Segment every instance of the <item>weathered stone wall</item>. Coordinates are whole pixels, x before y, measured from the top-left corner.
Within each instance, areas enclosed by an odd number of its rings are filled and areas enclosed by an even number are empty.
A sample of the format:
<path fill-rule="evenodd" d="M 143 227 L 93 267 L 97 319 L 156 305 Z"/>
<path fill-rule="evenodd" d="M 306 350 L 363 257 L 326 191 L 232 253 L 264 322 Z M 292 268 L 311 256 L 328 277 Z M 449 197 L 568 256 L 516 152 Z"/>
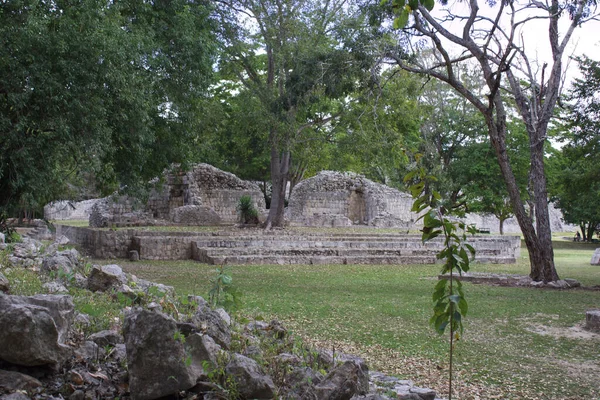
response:
<path fill-rule="evenodd" d="M 488 228 L 493 235 L 499 233 L 499 221 L 495 216 L 488 214 L 467 214 L 466 223 L 475 225 L 479 228 Z M 555 207 L 553 203 L 549 203 L 548 208 L 550 219 L 550 225 L 552 232 L 575 232 L 578 228 L 577 226 L 570 224 L 564 222 L 562 212 Z M 516 219 L 517 218 L 510 218 L 504 222 L 504 233 L 513 234 L 511 233 L 521 234 L 521 230 Z"/>
<path fill-rule="evenodd" d="M 289 201 L 288 218 L 292 223 L 302 225 L 311 225 L 316 224 L 334 226 L 341 216 L 348 218 L 352 224 L 359 224 L 383 227 L 395 227 L 408 228 L 412 227 L 417 216 L 411 212 L 412 200 L 410 196 L 395 189 L 370 181 L 363 176 L 351 173 L 342 173 L 330 171 L 323 171 L 316 176 L 301 182 L 296 186 Z"/>
<path fill-rule="evenodd" d="M 56 201 L 48 204 L 44 206 L 44 218 L 47 220 L 88 220 L 91 213 L 92 207 L 101 199 L 92 199 L 78 202 L 74 202 L 66 200 Z"/>
<path fill-rule="evenodd" d="M 114 195 L 101 199 L 93 205 L 89 218 L 89 227 L 110 227 L 137 226 L 152 225 L 152 215 L 142 210 L 142 206 L 137 199 L 126 196 L 118 196 Z"/>
<path fill-rule="evenodd" d="M 127 258 L 128 252 L 132 247 L 132 243 L 134 230 L 129 229 L 125 230 L 99 230 L 82 227 L 75 227 L 60 225 L 56 225 L 56 236 L 65 235 L 71 242 L 79 245 L 87 253 L 95 258 L 107 259 L 112 258 Z"/>
<path fill-rule="evenodd" d="M 101 230 L 83 227 L 76 227 L 56 225 L 56 236 L 64 235 L 73 243 L 79 245 L 87 254 L 96 258 L 106 259 L 111 258 L 129 258 L 129 250 L 138 250 L 140 259 L 155 260 L 192 259 L 191 242 L 209 233 L 197 232 L 150 232 L 133 229 L 113 230 Z"/>
<path fill-rule="evenodd" d="M 255 207 L 260 211 L 265 209 L 264 197 L 258 186 L 254 183 L 242 180 L 230 173 L 218 169 L 207 164 L 196 164 L 188 173 L 174 172 L 167 174 L 164 184 L 152 192 L 146 208 L 156 218 L 173 220 L 173 210 L 178 207 L 192 205 L 212 208 L 219 216 L 224 223 L 232 223 L 237 222 L 237 206 L 241 196 L 248 195 L 253 199 Z M 180 221 L 179 224 L 185 224 L 185 221 Z"/>
<path fill-rule="evenodd" d="M 140 259 L 147 260 L 184 260 L 192 258 L 192 251 L 191 242 L 197 238 L 196 236 L 134 236 L 131 249 L 138 250 Z"/>

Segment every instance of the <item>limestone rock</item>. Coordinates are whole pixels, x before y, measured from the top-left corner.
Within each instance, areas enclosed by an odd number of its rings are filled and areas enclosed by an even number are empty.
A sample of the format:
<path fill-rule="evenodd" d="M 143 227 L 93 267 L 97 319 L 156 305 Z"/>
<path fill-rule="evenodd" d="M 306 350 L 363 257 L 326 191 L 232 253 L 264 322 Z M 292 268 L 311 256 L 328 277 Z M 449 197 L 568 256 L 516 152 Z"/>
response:
<path fill-rule="evenodd" d="M 43 284 L 42 287 L 48 291 L 46 292 L 53 294 L 68 293 L 68 289 L 60 282 L 58 281 L 52 281 Z"/>
<path fill-rule="evenodd" d="M 0 243 L 5 243 L 5 237 L 4 233 L 0 232 Z"/>
<path fill-rule="evenodd" d="M 14 391 L 21 390 L 30 391 L 38 387 L 42 386 L 42 383 L 38 380 L 28 375 L 14 371 L 10 371 L 0 370 L 0 388 L 9 391 Z"/>
<path fill-rule="evenodd" d="M 195 385 L 197 376 L 193 374 L 194 370 L 186 366 L 186 356 L 183 341 L 177 338 L 177 323 L 170 317 L 158 312 L 153 312 L 137 308 L 128 313 L 125 318 L 123 329 L 127 354 L 127 359 L 129 375 L 129 386 L 132 400 L 148 400 L 174 394 L 181 390 L 187 390 Z"/>
<path fill-rule="evenodd" d="M 218 344 L 225 349 L 229 348 L 231 341 L 231 332 L 229 327 L 218 312 L 205 308 L 201 308 L 192 317 L 192 321 L 199 331 L 209 335 Z"/>
<path fill-rule="evenodd" d="M 185 344 L 186 351 L 191 358 L 191 362 L 190 367 L 194 375 L 200 379 L 207 378 L 203 365 L 205 361 L 209 361 L 215 368 L 218 364 L 218 356 L 221 351 L 221 347 L 209 336 L 196 333 L 186 337 Z"/>
<path fill-rule="evenodd" d="M 427 388 L 423 388 L 411 387 L 404 393 L 398 393 L 398 400 L 435 400 L 436 395 L 435 391 Z"/>
<path fill-rule="evenodd" d="M 14 393 L 0 396 L 0 400 L 30 400 L 32 399 L 28 396 L 20 392 L 16 392 Z"/>
<path fill-rule="evenodd" d="M 592 256 L 590 264 L 593 265 L 600 265 L 600 248 L 597 248 L 594 252 Z"/>
<path fill-rule="evenodd" d="M 54 241 L 55 244 L 63 246 L 69 244 L 70 242 L 70 241 L 67 236 L 61 235 L 59 236 L 57 236 Z"/>
<path fill-rule="evenodd" d="M 599 333 L 600 333 L 600 310 L 589 310 L 591 311 L 586 311 L 586 326 L 585 324 L 586 329 Z"/>
<path fill-rule="evenodd" d="M 298 398 L 304 399 L 309 398 L 315 398 L 313 389 L 314 385 L 318 385 L 323 379 L 323 375 L 315 371 L 308 367 L 294 367 L 287 377 L 287 384 L 291 393 L 287 396 L 292 398 L 291 394 L 294 394 Z"/>
<path fill-rule="evenodd" d="M 225 369 L 227 374 L 231 375 L 236 383 L 241 397 L 247 399 L 270 399 L 274 398 L 275 388 L 273 381 L 263 372 L 255 361 L 240 354 L 234 354 L 231 360 L 227 365 Z"/>
<path fill-rule="evenodd" d="M 88 289 L 92 291 L 105 291 L 112 287 L 116 287 L 127 283 L 127 278 L 120 267 L 117 265 L 111 264 L 113 265 L 94 266 L 88 278 Z"/>
<path fill-rule="evenodd" d="M 175 291 L 174 287 L 165 285 L 138 278 L 134 275 L 131 275 L 131 280 L 135 285 L 136 288 L 145 292 L 152 291 L 157 291 L 163 294 L 174 295 Z"/>
<path fill-rule="evenodd" d="M 231 326 L 231 318 L 229 314 L 227 313 L 225 309 L 221 308 L 217 308 L 217 309 L 213 311 L 217 312 L 226 324 L 227 326 Z"/>
<path fill-rule="evenodd" d="M 0 273 L 0 292 L 6 292 L 6 293 L 10 291 L 10 284 L 8 280 L 5 275 L 1 272 Z"/>
<path fill-rule="evenodd" d="M 194 205 L 188 205 L 173 209 L 172 221 L 177 224 L 192 225 L 219 225 L 221 222 L 221 217 L 217 214 L 213 208 Z"/>
<path fill-rule="evenodd" d="M 339 400 L 347 400 L 351 398 L 355 395 L 364 395 L 369 391 L 368 369 L 365 363 L 361 364 L 355 361 L 349 360 L 329 372 L 322 382 L 315 386 L 314 390 L 318 399 Z"/>
<path fill-rule="evenodd" d="M 123 337 L 117 332 L 113 330 L 102 330 L 104 331 L 97 332 L 89 336 L 88 340 L 90 340 L 97 344 L 98 346 L 103 347 L 108 345 L 113 346 L 124 342 Z"/>
<path fill-rule="evenodd" d="M 130 250 L 128 254 L 129 254 L 129 260 L 132 261 L 139 261 L 140 258 L 139 253 L 137 250 Z"/>
<path fill-rule="evenodd" d="M 74 305 L 71 297 L 62 295 L 10 296 L 0 294 L 0 346 L 0 359 L 19 365 L 28 366 L 48 365 L 59 366 L 70 353 L 70 348 L 65 343 L 74 315 Z"/>
<path fill-rule="evenodd" d="M 84 361 L 95 360 L 99 358 L 104 352 L 104 350 L 99 348 L 97 344 L 92 341 L 88 341 L 82 342 L 79 348 L 75 349 L 74 353 L 76 361 Z"/>
<path fill-rule="evenodd" d="M 39 241 L 34 239 L 24 238 L 22 242 L 14 244 L 14 250 L 13 254 L 17 257 L 26 258 L 34 258 L 39 256 L 42 248 L 43 248 L 43 243 Z"/>

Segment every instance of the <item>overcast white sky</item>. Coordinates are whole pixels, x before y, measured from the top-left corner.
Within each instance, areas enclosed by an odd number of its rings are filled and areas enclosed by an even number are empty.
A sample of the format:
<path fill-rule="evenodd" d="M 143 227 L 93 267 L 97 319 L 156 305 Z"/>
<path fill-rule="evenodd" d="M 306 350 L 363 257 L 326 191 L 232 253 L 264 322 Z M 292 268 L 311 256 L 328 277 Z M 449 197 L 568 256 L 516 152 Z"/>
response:
<path fill-rule="evenodd" d="M 563 60 L 566 66 L 562 69 L 566 72 L 566 83 L 578 76 L 578 72 L 577 63 L 572 62 L 568 65 L 568 57 L 572 55 L 580 55 L 584 54 L 589 57 L 596 60 L 600 60 L 600 21 L 595 20 L 584 23 L 581 27 L 576 28 L 569 45 L 566 50 Z M 548 22 L 545 20 L 534 20 L 526 23 L 523 28 L 522 33 L 526 46 L 526 51 L 530 60 L 538 59 L 540 61 L 544 60 L 551 61 L 551 53 L 548 38 Z M 433 15 L 440 16 L 445 14 L 445 9 L 449 8 L 455 13 L 460 13 L 462 16 L 468 14 L 468 2 L 459 0 L 449 1 L 447 8 L 441 7 L 437 5 Z M 488 16 L 494 16 L 498 9 L 499 3 L 492 7 L 488 6 L 484 1 L 480 1 L 480 12 Z M 561 33 L 565 31 L 570 21 L 566 14 L 562 19 L 559 29 Z M 462 28 L 464 22 L 458 20 L 450 24 L 452 32 Z M 448 22 L 445 22 L 443 26 L 448 27 Z M 524 19 L 523 16 L 516 20 Z"/>

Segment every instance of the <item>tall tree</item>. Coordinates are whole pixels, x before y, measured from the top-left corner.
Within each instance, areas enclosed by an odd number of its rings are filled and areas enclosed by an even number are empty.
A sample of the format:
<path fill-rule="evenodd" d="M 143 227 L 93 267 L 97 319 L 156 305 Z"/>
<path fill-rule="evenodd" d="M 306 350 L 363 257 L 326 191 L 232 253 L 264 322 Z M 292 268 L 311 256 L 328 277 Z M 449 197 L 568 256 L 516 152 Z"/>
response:
<path fill-rule="evenodd" d="M 591 240 L 600 222 L 600 172 L 597 167 L 600 162 L 600 100 L 598 96 L 600 92 L 600 62 L 591 59 L 584 56 L 578 59 L 579 67 L 583 78 L 576 79 L 568 96 L 562 124 L 558 127 L 558 139 L 564 143 L 559 154 L 554 155 L 556 175 L 552 187 L 552 193 L 567 222 L 578 225 L 582 232 L 584 240 Z"/>
<path fill-rule="evenodd" d="M 289 176 L 293 150 L 307 137 L 329 132 L 331 126 L 343 111 L 345 95 L 354 91 L 362 80 L 361 75 L 368 73 L 370 64 L 365 44 L 365 36 L 361 10 L 353 1 L 335 0 L 324 2 L 317 0 L 220 0 L 221 34 L 225 44 L 220 65 L 221 71 L 227 71 L 238 79 L 253 96 L 261 102 L 268 127 L 268 140 L 270 156 L 270 172 L 273 190 L 267 228 L 283 225 L 285 190 Z"/>
<path fill-rule="evenodd" d="M 214 50 L 208 4 L 183 0 L 150 2 L 134 0 L 111 2 L 97 0 L 59 1 L 12 0 L 0 2 L 0 207 L 16 208 L 20 206 L 38 207 L 64 194 L 65 183 L 72 182 L 72 176 L 83 171 L 107 191 L 125 185 L 132 187 L 158 174 L 168 163 L 185 159 L 193 131 L 192 126 L 198 115 L 194 100 L 203 94 L 209 82 Z"/>
<path fill-rule="evenodd" d="M 434 0 L 412 1 L 394 0 L 390 3 L 399 13 L 395 26 L 404 26 L 409 20 L 408 12 L 412 10 L 412 19 L 405 32 L 426 39 L 436 52 L 437 60 L 428 66 L 406 51 L 411 39 L 401 41 L 405 45 L 387 52 L 387 56 L 394 60 L 400 68 L 433 77 L 447 83 L 476 107 L 485 119 L 490 139 L 507 188 L 513 209 L 529 251 L 530 265 L 530 276 L 533 280 L 546 282 L 560 279 L 555 268 L 548 209 L 548 196 L 544 160 L 548 125 L 554 111 L 559 92 L 563 70 L 562 58 L 575 28 L 593 16 L 588 6 L 596 3 L 583 0 L 562 3 L 558 0 L 540 1 L 502 1 L 483 11 L 478 0 L 469 0 L 463 12 L 457 10 L 459 3 L 442 11 L 443 17 L 437 18 L 430 11 L 434 6 Z M 526 210 L 507 151 L 507 104 L 514 103 L 529 135 L 530 157 L 530 178 L 533 188 L 534 220 Z M 535 19 L 545 19 L 547 23 L 547 34 L 552 55 L 549 64 L 545 63 L 538 71 L 522 40 L 523 26 Z M 458 78 L 456 67 L 464 62 L 475 63 L 487 88 L 486 93 L 477 93 L 468 89 Z M 559 31 L 559 20 L 563 17 L 571 17 L 565 32 Z M 461 25 L 454 31 L 451 22 Z"/>

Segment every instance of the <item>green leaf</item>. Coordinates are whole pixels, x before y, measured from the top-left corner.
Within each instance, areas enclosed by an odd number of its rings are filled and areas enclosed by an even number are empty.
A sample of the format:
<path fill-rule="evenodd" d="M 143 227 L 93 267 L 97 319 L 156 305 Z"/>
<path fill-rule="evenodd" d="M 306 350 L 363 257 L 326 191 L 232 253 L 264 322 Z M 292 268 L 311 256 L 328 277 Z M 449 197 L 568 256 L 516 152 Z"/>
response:
<path fill-rule="evenodd" d="M 422 0 L 422 5 L 429 11 L 430 11 L 434 8 L 434 4 L 435 4 L 434 0 Z"/>
<path fill-rule="evenodd" d="M 228 285 L 232 283 L 232 277 L 228 275 L 223 275 L 222 277 L 222 281 L 224 285 Z"/>
<path fill-rule="evenodd" d="M 468 305 L 467 301 L 463 298 L 461 297 L 459 302 L 458 305 L 460 312 L 463 316 L 466 316 L 468 311 Z"/>
<path fill-rule="evenodd" d="M 422 192 L 424 188 L 425 184 L 426 183 L 422 181 L 410 186 L 410 188 L 409 189 L 411 193 L 412 197 L 418 197 Z M 395 19 L 398 20 L 398 19 L 399 18 Z"/>
<path fill-rule="evenodd" d="M 403 28 L 407 25 L 409 17 L 409 13 L 407 9 L 403 8 L 400 14 L 394 21 L 394 28 L 397 29 Z"/>
<path fill-rule="evenodd" d="M 451 302 L 457 305 L 458 305 L 461 299 L 462 298 L 458 295 L 450 295 L 452 296 L 448 296 L 448 298 L 450 301 Z"/>

